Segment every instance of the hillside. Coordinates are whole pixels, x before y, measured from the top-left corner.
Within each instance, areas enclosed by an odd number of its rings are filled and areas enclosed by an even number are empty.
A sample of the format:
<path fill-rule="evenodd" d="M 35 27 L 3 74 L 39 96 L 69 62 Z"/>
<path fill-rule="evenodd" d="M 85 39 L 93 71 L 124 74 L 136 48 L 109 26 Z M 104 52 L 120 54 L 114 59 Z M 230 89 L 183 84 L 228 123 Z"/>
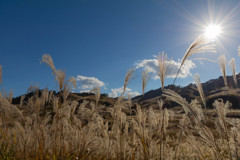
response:
<path fill-rule="evenodd" d="M 227 76 L 228 85 L 227 89 L 224 85 L 223 77 L 221 76 L 216 79 L 212 79 L 207 81 L 207 82 L 202 83 L 202 85 L 204 93 L 206 99 L 207 107 L 212 108 L 212 104 L 215 99 L 221 98 L 225 101 L 228 100 L 232 103 L 232 107 L 235 108 L 240 108 L 240 91 L 238 87 L 240 83 L 240 72 L 237 76 L 237 80 L 238 86 L 235 85 L 233 81 L 233 77 L 231 76 Z M 199 94 L 196 85 L 192 83 L 184 87 L 177 86 L 173 85 L 169 85 L 164 88 L 166 89 L 170 89 L 181 95 L 183 97 L 189 102 L 193 99 L 197 98 L 198 99 L 200 100 Z M 133 101 L 137 103 L 140 103 L 146 107 L 156 104 L 156 100 L 160 98 L 165 98 L 161 96 L 163 93 L 160 87 L 159 89 L 149 91 L 144 94 L 144 98 L 142 95 L 134 97 Z M 175 104 L 170 104 L 173 105 Z"/>
<path fill-rule="evenodd" d="M 212 103 L 213 103 L 215 99 L 222 98 L 224 101 L 229 100 L 232 104 L 232 108 L 238 108 L 239 110 L 240 102 L 240 89 L 239 89 L 234 85 L 232 76 L 227 76 L 228 84 L 228 88 L 225 88 L 222 76 L 221 76 L 216 79 L 212 79 L 207 81 L 207 82 L 202 83 L 202 85 L 207 105 L 208 108 L 212 108 Z M 147 108 L 151 106 L 153 107 L 157 105 L 157 100 L 160 98 L 165 99 L 162 95 L 163 93 L 160 87 L 159 89 L 151 90 L 145 93 L 144 97 L 143 99 L 142 95 L 134 97 L 133 100 L 134 103 L 138 103 Z M 184 87 L 182 87 L 174 85 L 169 85 L 164 88 L 166 89 L 170 89 L 181 95 L 183 97 L 189 102 L 193 99 L 197 98 L 198 99 L 200 100 L 199 94 L 195 84 L 190 84 Z M 95 101 L 95 95 L 92 93 L 70 93 L 68 97 L 68 99 L 77 101 L 81 103 L 85 100 L 91 101 Z M 112 98 L 107 96 L 107 94 L 102 94 L 99 101 L 99 104 L 107 106 L 113 106 L 116 100 L 116 98 Z M 19 104 L 20 102 L 21 96 L 13 98 L 13 104 Z M 27 94 L 26 93 L 24 100 L 25 101 L 29 101 L 27 100 L 35 94 L 31 92 Z M 171 102 L 167 102 L 165 107 L 173 107 L 177 105 L 176 103 Z M 238 85 L 240 84 L 240 74 L 237 75 Z M 41 94 L 42 90 L 39 90 L 39 96 L 41 96 Z M 57 95 L 58 94 L 54 90 L 53 94 Z"/>

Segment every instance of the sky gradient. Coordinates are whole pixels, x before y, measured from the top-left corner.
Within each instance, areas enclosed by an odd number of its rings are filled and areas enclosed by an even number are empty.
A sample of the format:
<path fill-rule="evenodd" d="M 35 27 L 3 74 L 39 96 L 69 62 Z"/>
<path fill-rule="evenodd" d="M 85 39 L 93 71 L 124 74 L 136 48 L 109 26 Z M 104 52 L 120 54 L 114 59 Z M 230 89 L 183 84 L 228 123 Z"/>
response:
<path fill-rule="evenodd" d="M 213 1 L 197 0 L 192 1 L 188 0 L 175 1 L 169 0 L 100 0 L 73 0 L 69 1 L 57 0 L 44 0 L 38 1 L 26 0 L 22 1 L 16 0 L 0 0 L 0 63 L 3 69 L 3 86 L 6 91 L 13 90 L 15 97 L 25 93 L 31 84 L 37 84 L 42 89 L 47 87 L 51 90 L 57 88 L 50 68 L 41 62 L 41 58 L 43 54 L 48 54 L 52 56 L 56 68 L 66 71 L 68 77 L 73 76 L 77 79 L 77 89 L 73 92 L 81 92 L 90 90 L 96 86 L 101 87 L 102 93 L 107 93 L 111 96 L 116 97 L 120 92 L 124 82 L 124 78 L 127 71 L 132 68 L 136 69 L 136 79 L 130 82 L 127 91 L 133 95 L 141 94 L 141 71 L 146 68 L 152 72 L 152 77 L 147 85 L 146 90 L 156 89 L 160 87 L 160 81 L 156 75 L 157 67 L 156 56 L 163 51 L 173 60 L 177 67 L 191 42 L 204 32 L 204 27 L 211 23 L 221 24 L 222 30 L 222 34 L 216 41 L 217 53 L 200 53 L 191 58 L 207 58 L 215 60 L 221 55 L 225 54 L 228 62 L 231 58 L 236 58 L 236 71 L 239 72 L 240 64 L 240 57 L 237 56 L 237 50 L 240 43 L 240 2 L 237 0 L 226 1 L 220 0 Z M 177 79 L 176 84 L 183 86 L 193 82 L 193 75 L 198 72 L 202 82 L 220 76 L 221 74 L 218 64 L 201 60 L 193 60 L 188 62 L 182 71 L 181 78 Z M 173 78 L 166 79 L 166 85 L 173 83 Z M 229 67 L 227 67 L 227 74 L 231 75 Z"/>

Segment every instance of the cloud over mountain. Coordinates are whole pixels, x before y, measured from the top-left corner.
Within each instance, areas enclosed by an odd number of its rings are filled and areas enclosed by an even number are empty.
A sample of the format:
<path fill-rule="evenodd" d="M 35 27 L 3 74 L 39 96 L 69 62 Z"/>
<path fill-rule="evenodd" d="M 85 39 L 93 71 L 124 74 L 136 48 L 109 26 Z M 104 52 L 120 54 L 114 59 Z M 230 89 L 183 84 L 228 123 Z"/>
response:
<path fill-rule="evenodd" d="M 159 71 L 158 66 L 158 62 L 157 58 L 153 58 L 155 59 L 147 59 L 141 60 L 135 63 L 136 69 L 142 68 L 146 70 L 151 73 L 153 73 L 153 78 L 155 79 L 159 79 L 158 72 Z M 179 73 L 178 78 L 184 78 L 191 75 L 191 74 L 190 70 L 196 66 L 192 61 L 188 60 L 186 60 Z M 170 63 L 169 68 L 167 74 L 167 78 L 175 78 L 176 75 L 181 63 L 182 62 L 178 61 L 171 60 Z M 169 61 L 165 61 L 166 65 L 170 62 Z"/>
<path fill-rule="evenodd" d="M 88 92 L 95 87 L 104 87 L 105 85 L 106 84 L 98 79 L 99 78 L 93 77 L 87 77 L 78 75 L 76 78 L 77 83 L 78 87 L 79 90 L 80 88 L 80 92 Z"/>
<path fill-rule="evenodd" d="M 109 97 L 113 97 L 113 98 L 117 97 L 121 95 L 123 91 L 123 87 L 121 88 L 119 88 L 111 89 L 111 91 L 108 95 Z M 140 95 L 140 93 L 136 92 L 137 91 L 133 92 L 132 89 L 128 88 L 126 88 L 125 96 L 135 97 L 136 96 Z"/>

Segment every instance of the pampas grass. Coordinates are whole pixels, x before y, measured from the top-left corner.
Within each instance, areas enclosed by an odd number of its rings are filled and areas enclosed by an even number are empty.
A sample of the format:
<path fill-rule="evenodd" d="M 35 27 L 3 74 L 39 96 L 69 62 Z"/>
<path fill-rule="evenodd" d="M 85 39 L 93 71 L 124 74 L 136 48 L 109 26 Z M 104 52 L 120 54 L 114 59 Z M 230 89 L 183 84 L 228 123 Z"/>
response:
<path fill-rule="evenodd" d="M 101 93 L 101 91 L 99 87 L 96 87 L 90 91 L 95 93 L 96 107 L 98 106 L 98 103 L 100 99 Z"/>
<path fill-rule="evenodd" d="M 177 92 L 167 89 L 163 90 L 163 95 L 151 101 L 151 106 L 147 108 L 144 103 L 138 103 L 130 98 L 128 100 L 124 99 L 123 95 L 126 91 L 127 85 L 134 77 L 134 70 L 129 70 L 126 75 L 124 83 L 124 90 L 121 96 L 113 100 L 112 105 L 104 106 L 100 99 L 101 93 L 99 87 L 92 90 L 95 94 L 95 99 L 89 97 L 79 100 L 73 100 L 68 97 L 71 88 L 76 86 L 76 81 L 73 76 L 66 80 L 66 73 L 56 69 L 50 56 L 46 55 L 43 58 L 43 62 L 50 66 L 54 73 L 54 77 L 58 84 L 57 88 L 62 96 L 57 95 L 45 88 L 41 93 L 38 87 L 31 87 L 30 90 L 35 92 L 32 97 L 21 96 L 20 105 L 15 105 L 11 104 L 11 96 L 7 95 L 3 96 L 0 91 L 0 159 L 45 159 L 43 160 L 60 159 L 117 160 L 158 159 L 165 160 L 180 159 L 238 159 L 240 147 L 240 126 L 237 119 L 233 120 L 227 117 L 229 113 L 230 102 L 225 102 L 221 99 L 215 100 L 213 104 L 214 110 L 203 110 L 200 102 L 196 98 L 189 101 L 185 99 Z M 163 78 L 162 90 L 164 86 L 164 80 L 168 63 L 166 55 L 163 53 L 159 56 L 160 66 L 160 71 L 159 76 Z M 202 102 L 206 104 L 199 76 L 197 73 L 194 77 Z M 143 84 L 143 93 L 150 75 L 146 72 L 142 72 L 142 76 Z M 237 89 L 231 89 L 228 93 L 237 95 Z M 181 107 L 171 107 L 172 102 L 179 104 Z M 225 69 L 226 65 L 221 67 Z"/>
<path fill-rule="evenodd" d="M 209 39 L 205 36 L 204 35 L 200 35 L 199 37 L 194 40 L 187 50 L 185 54 L 182 59 L 179 70 L 178 71 L 174 80 L 173 84 L 174 84 L 179 73 L 181 69 L 181 68 L 187 59 L 193 55 L 200 52 L 215 52 L 215 48 L 214 45 L 210 44 L 210 43 Z"/>
<path fill-rule="evenodd" d="M 199 74 L 198 73 L 194 75 L 194 80 L 197 87 L 199 93 L 202 101 L 205 108 L 206 110 L 206 104 L 204 94 L 202 87 L 202 84 L 201 83 Z"/>
<path fill-rule="evenodd" d="M 144 98 L 145 89 L 147 84 L 147 83 L 149 80 L 151 76 L 147 70 L 143 70 L 142 73 L 142 93 Z"/>
<path fill-rule="evenodd" d="M 62 90 L 64 87 L 65 83 L 66 73 L 64 71 L 60 70 L 56 70 L 56 68 L 55 67 L 51 56 L 47 54 L 44 54 L 42 57 L 42 62 L 44 63 L 52 69 L 53 73 L 54 76 L 56 81 L 58 82 L 59 89 L 60 95 Z"/>
<path fill-rule="evenodd" d="M 60 94 L 62 90 L 65 86 L 66 73 L 64 71 L 60 70 L 56 70 L 55 73 L 56 77 L 55 77 L 58 83 L 59 89 Z"/>
<path fill-rule="evenodd" d="M 70 86 L 71 88 L 71 86 L 75 88 L 76 90 L 77 86 L 77 85 L 75 77 L 70 77 L 68 80 L 69 83 L 71 83 L 67 86 Z"/>
<path fill-rule="evenodd" d="M 51 67 L 52 71 L 55 72 L 55 70 L 56 70 L 51 56 L 47 54 L 44 54 L 42 57 L 42 62 L 43 62 L 47 65 Z"/>
<path fill-rule="evenodd" d="M 66 73 L 62 70 L 56 70 L 51 56 L 47 54 L 44 54 L 42 57 L 42 62 L 44 63 L 52 69 L 54 77 L 57 82 L 60 95 L 59 99 L 60 98 L 63 98 L 64 102 L 66 100 L 68 95 L 69 95 L 69 91 L 73 88 L 72 87 L 76 88 L 76 79 L 74 77 L 70 77 L 67 81 L 66 78 L 67 78 Z"/>
<path fill-rule="evenodd" d="M 23 105 L 25 97 L 25 95 L 22 95 L 20 99 L 20 103 L 19 107 L 21 108 Z"/>
<path fill-rule="evenodd" d="M 227 83 L 226 70 L 226 59 L 225 55 L 222 55 L 218 57 L 218 61 L 221 72 L 223 76 L 225 87 L 227 87 Z"/>
<path fill-rule="evenodd" d="M 236 71 L 235 68 L 235 59 L 233 58 L 229 61 L 229 65 L 233 76 L 234 84 L 237 85 Z"/>
<path fill-rule="evenodd" d="M 123 87 L 123 91 L 121 95 L 119 96 L 122 97 L 126 91 L 127 85 L 130 81 L 136 78 L 135 76 L 134 78 L 135 69 L 131 69 L 129 70 L 128 70 L 126 75 L 125 78 Z"/>
<path fill-rule="evenodd" d="M 167 55 L 166 53 L 165 55 L 163 51 L 162 54 L 159 54 L 158 59 L 158 65 L 159 69 L 158 74 L 160 78 L 161 84 L 161 89 L 164 90 L 164 87 L 165 79 L 169 70 L 170 64 L 171 64 L 171 60 L 168 60 Z"/>

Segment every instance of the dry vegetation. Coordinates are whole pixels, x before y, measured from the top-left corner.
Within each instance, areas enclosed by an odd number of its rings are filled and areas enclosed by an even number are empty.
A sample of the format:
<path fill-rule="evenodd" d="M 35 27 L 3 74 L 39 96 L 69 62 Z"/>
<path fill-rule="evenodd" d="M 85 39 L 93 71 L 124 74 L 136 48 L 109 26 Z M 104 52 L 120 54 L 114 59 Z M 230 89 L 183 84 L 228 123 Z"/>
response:
<path fill-rule="evenodd" d="M 0 159 L 39 159 L 43 160 L 58 159 L 99 159 L 103 160 L 130 159 L 158 159 L 162 160 L 169 159 L 229 159 L 236 160 L 240 158 L 240 127 L 239 119 L 235 118 L 228 118 L 227 114 L 234 114 L 239 115 L 238 111 L 230 111 L 231 103 L 218 99 L 213 103 L 214 109 L 201 109 L 207 107 L 201 85 L 199 74 L 195 78 L 202 102 L 194 99 L 189 103 L 174 91 L 163 89 L 167 69 L 169 64 L 165 65 L 166 56 L 159 57 L 159 75 L 162 81 L 162 87 L 165 99 L 178 103 L 181 107 L 168 109 L 163 107 L 165 102 L 161 99 L 156 99 L 158 105 L 153 108 L 144 109 L 138 104 L 133 104 L 131 99 L 124 99 L 123 94 L 110 106 L 105 106 L 100 103 L 100 88 L 93 89 L 95 96 L 95 101 L 90 101 L 84 100 L 80 102 L 68 99 L 70 88 L 76 87 L 76 80 L 72 77 L 66 80 L 66 74 L 62 71 L 55 68 L 52 58 L 48 55 L 43 55 L 42 61 L 51 67 L 55 79 L 58 85 L 59 94 L 54 94 L 46 89 L 40 92 L 37 88 L 34 88 L 34 95 L 26 101 L 24 95 L 21 99 L 19 105 L 15 105 L 11 104 L 12 98 L 11 94 L 6 94 L 1 91 L 0 96 Z M 212 49 L 212 46 L 201 47 L 206 44 L 202 39 L 197 39 L 188 50 L 182 63 L 190 56 L 195 53 L 203 51 L 207 49 Z M 128 82 L 134 78 L 134 69 L 127 72 L 124 84 L 124 92 Z M 143 83 L 142 85 L 143 93 L 149 76 L 145 70 L 142 75 Z M 225 61 L 222 56 L 219 60 L 223 75 L 226 76 L 225 71 Z M 2 68 L 0 65 L 0 81 L 2 86 Z M 235 67 L 235 62 L 231 59 L 230 66 Z M 232 70 L 235 74 L 235 68 Z"/>

